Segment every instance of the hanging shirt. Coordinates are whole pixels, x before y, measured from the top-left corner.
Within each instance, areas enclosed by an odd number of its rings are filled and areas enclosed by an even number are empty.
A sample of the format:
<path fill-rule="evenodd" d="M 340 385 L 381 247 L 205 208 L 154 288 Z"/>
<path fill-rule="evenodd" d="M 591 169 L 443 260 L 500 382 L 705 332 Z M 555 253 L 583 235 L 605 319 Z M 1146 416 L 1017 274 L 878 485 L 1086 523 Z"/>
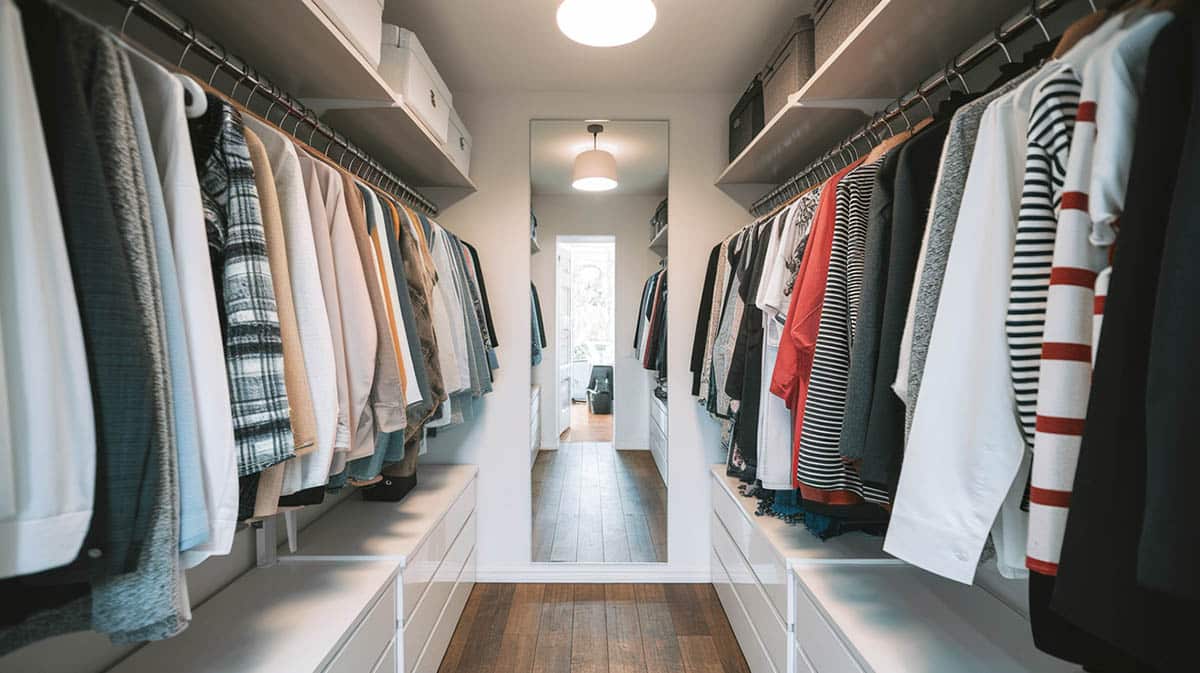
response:
<path fill-rule="evenodd" d="M 1111 181 L 1092 181 L 1095 170 L 1126 176 L 1131 153 L 1109 154 L 1106 161 L 1124 162 L 1125 166 L 1102 164 L 1095 152 L 1100 135 L 1135 133 L 1137 100 L 1145 71 L 1146 55 L 1155 36 L 1174 16 L 1168 12 L 1148 15 L 1122 31 L 1087 61 L 1065 182 L 1054 248 L 1042 352 L 1030 504 L 1030 525 L 1026 566 L 1044 575 L 1056 575 L 1087 409 L 1092 372 L 1096 277 L 1107 263 L 1108 247 L 1093 244 L 1094 223 L 1089 213 L 1090 185 L 1104 185 L 1106 203 L 1123 206 L 1125 184 L 1121 184 L 1117 193 Z M 1111 96 L 1116 99 L 1104 105 L 1109 114 L 1103 134 L 1099 132 L 1099 102 Z M 1105 75 L 1111 68 L 1126 75 L 1114 81 Z"/>
<path fill-rule="evenodd" d="M 0 1 L 0 86 L 8 94 L 0 99 L 0 137 L 5 150 L 0 157 L 0 317 L 0 465 L 0 574 L 0 578 L 35 573 L 71 562 L 79 552 L 91 519 L 97 472 L 96 431 L 83 330 L 61 217 L 18 8 L 7 0 Z"/>
<path fill-rule="evenodd" d="M 1033 92 L 1046 75 L 1041 72 L 991 103 L 983 114 L 942 283 L 923 376 L 885 544 L 885 551 L 922 568 L 960 582 L 971 583 L 988 534 L 996 523 L 997 563 L 1004 575 L 1017 576 L 1024 571 L 1021 559 L 1026 527 L 1020 505 L 1025 479 L 1016 476 L 1029 466 L 1016 420 L 1004 324 L 1023 169 L 1025 133 Z"/>
<path fill-rule="evenodd" d="M 882 158 L 871 163 L 862 163 L 843 177 L 836 188 L 835 223 L 817 336 L 813 350 L 812 365 L 803 412 L 797 458 L 797 478 L 803 499 L 834 505 L 856 504 L 863 499 L 873 502 L 887 503 L 887 492 L 862 483 L 854 466 L 842 460 L 839 450 L 841 426 L 845 416 L 850 357 L 861 294 L 863 266 L 872 191 L 877 173 L 884 162 Z"/>
<path fill-rule="evenodd" d="M 131 67 L 126 69 L 126 85 L 152 231 L 148 243 L 153 246 L 156 258 L 164 327 L 166 364 L 169 372 L 171 402 L 170 407 L 175 443 L 177 474 L 179 489 L 179 551 L 185 551 L 205 542 L 208 536 L 208 510 L 205 502 L 196 406 L 193 391 L 192 369 L 189 358 L 185 323 L 166 206 L 150 131 L 136 77 Z M 126 51 L 127 58 L 135 58 Z"/>
<path fill-rule="evenodd" d="M 181 557 L 185 567 L 193 567 L 211 555 L 229 554 L 237 521 L 238 494 L 237 463 L 228 381 L 211 266 L 206 256 L 193 253 L 207 247 L 204 210 L 185 110 L 183 87 L 177 77 L 146 57 L 130 51 L 131 67 L 142 95 L 143 109 L 151 136 L 166 210 L 186 336 L 187 354 L 190 363 L 205 503 L 208 516 L 207 541 L 193 547 Z"/>
<path fill-rule="evenodd" d="M 809 380 L 812 368 L 812 353 L 816 341 L 829 264 L 836 217 L 836 201 L 837 187 L 845 175 L 859 166 L 857 162 L 848 166 L 824 183 L 801 265 L 798 271 L 771 381 L 771 392 L 782 399 L 793 414 L 794 423 L 791 472 L 794 487 L 800 486 L 796 476 L 798 451 Z"/>
<path fill-rule="evenodd" d="M 246 118 L 246 126 L 257 133 L 268 151 L 281 212 L 287 246 L 287 259 L 291 280 L 294 304 L 316 423 L 316 449 L 289 465 L 285 475 L 283 494 L 289 495 L 300 490 L 323 486 L 328 480 L 335 439 L 339 433 L 339 413 L 336 364 L 328 314 L 326 309 L 303 174 L 294 145 L 282 132 L 253 118 Z"/>
<path fill-rule="evenodd" d="M 771 378 L 775 369 L 791 294 L 821 193 L 819 187 L 802 196 L 784 212 L 780 233 L 773 249 L 767 252 L 768 264 L 757 300 L 763 313 L 764 333 L 761 391 L 762 406 L 758 421 L 759 444 L 757 474 L 765 489 L 788 490 L 793 488 L 794 471 L 792 457 L 793 436 L 791 415 L 784 401 L 770 392 Z"/>

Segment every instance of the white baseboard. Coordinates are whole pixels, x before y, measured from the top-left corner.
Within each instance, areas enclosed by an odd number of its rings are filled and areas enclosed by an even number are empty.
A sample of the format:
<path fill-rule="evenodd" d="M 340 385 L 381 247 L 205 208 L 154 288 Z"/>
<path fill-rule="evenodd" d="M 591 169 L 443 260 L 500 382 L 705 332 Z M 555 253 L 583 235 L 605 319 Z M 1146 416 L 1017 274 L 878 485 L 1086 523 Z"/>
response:
<path fill-rule="evenodd" d="M 477 566 L 477 582 L 484 583 L 706 583 L 711 582 L 711 570 L 709 566 L 687 567 L 671 567 L 665 564 L 651 563 L 532 563 L 526 564 L 483 566 Z"/>

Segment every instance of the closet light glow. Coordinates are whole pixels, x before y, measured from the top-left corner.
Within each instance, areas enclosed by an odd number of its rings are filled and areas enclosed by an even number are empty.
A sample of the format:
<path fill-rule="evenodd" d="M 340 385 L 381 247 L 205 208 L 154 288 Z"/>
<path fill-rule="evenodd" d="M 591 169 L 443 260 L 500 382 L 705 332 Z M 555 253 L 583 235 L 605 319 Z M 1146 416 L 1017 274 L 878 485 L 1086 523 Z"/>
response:
<path fill-rule="evenodd" d="M 599 47 L 611 47 L 631 43 L 648 33 L 654 25 L 657 17 L 656 7 L 651 0 L 563 0 L 557 9 L 557 22 L 560 29 L 568 38 L 585 45 Z"/>
<path fill-rule="evenodd" d="M 604 131 L 604 126 L 597 124 L 591 124 L 586 128 L 593 136 L 593 149 L 583 152 L 576 157 L 573 168 L 572 185 L 575 190 L 594 192 L 608 191 L 618 187 L 616 159 L 612 154 L 597 147 L 598 134 Z"/>

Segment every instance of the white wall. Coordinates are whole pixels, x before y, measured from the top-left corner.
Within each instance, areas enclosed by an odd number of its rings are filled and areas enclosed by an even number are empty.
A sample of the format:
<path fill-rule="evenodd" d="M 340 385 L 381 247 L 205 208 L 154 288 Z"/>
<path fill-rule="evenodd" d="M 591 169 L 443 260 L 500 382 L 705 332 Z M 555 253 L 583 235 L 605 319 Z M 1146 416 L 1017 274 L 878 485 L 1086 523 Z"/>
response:
<path fill-rule="evenodd" d="M 713 244 L 748 221 L 750 215 L 712 184 L 727 162 L 727 117 L 731 100 L 728 94 L 671 93 L 634 95 L 566 93 L 456 94 L 455 104 L 473 136 L 472 177 L 479 191 L 444 212 L 438 221 L 478 246 L 501 345 L 495 392 L 486 399 L 475 422 L 439 434 L 423 461 L 479 464 L 479 559 L 481 581 L 547 578 L 672 580 L 707 581 L 709 577 L 709 491 L 706 474 L 710 464 L 721 460 L 717 429 L 690 395 L 690 351 L 707 256 Z M 530 563 L 530 494 L 528 398 L 530 383 L 528 289 L 530 278 L 528 234 L 529 214 L 529 122 L 536 119 L 661 119 L 670 121 L 670 274 L 668 346 L 670 403 L 669 563 L 665 566 L 584 569 Z"/>
<path fill-rule="evenodd" d="M 649 450 L 648 404 L 655 374 L 644 369 L 633 348 L 637 314 L 645 279 L 658 268 L 659 257 L 648 249 L 650 220 L 663 195 L 572 194 L 567 195 L 533 195 L 533 208 L 539 224 L 539 241 L 543 251 L 532 255 L 531 274 L 541 300 L 548 343 L 542 363 L 533 368 L 534 382 L 542 387 L 542 448 L 555 448 L 558 442 L 557 423 L 557 340 L 559 335 L 556 315 L 557 287 L 555 280 L 556 236 L 608 234 L 615 236 L 614 448 Z"/>

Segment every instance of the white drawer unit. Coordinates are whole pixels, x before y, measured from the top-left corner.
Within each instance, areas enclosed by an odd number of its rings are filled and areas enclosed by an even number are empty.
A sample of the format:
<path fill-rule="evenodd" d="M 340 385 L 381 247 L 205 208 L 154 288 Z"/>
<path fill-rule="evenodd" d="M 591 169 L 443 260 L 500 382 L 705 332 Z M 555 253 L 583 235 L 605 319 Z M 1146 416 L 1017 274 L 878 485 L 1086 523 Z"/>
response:
<path fill-rule="evenodd" d="M 531 469 L 536 458 L 541 444 L 541 432 L 542 428 L 541 417 L 541 407 L 542 403 L 541 388 L 539 385 L 531 385 L 530 412 L 530 453 Z"/>
<path fill-rule="evenodd" d="M 109 673 L 231 673 L 356 673 L 375 670 L 395 642 L 397 565 L 390 562 L 354 561 L 279 565 L 251 570 L 194 610 L 192 624 L 177 637 L 147 644 L 111 669 Z"/>
<path fill-rule="evenodd" d="M 788 659 L 791 643 L 787 627 L 776 612 L 747 560 L 738 549 L 715 513 L 711 518 L 711 532 L 713 548 L 725 571 L 747 621 L 752 624 L 772 669 L 780 673 L 788 671 Z"/>
<path fill-rule="evenodd" d="M 422 665 L 437 669 L 475 579 L 473 560 L 477 529 L 475 516 L 478 467 L 469 465 L 422 465 L 418 471 L 418 485 L 399 503 L 367 502 L 357 499 L 347 500 L 301 532 L 295 555 L 281 550 L 280 563 L 290 567 L 300 567 L 317 562 L 387 562 L 398 574 L 394 584 L 395 619 L 389 624 L 389 637 L 394 639 L 395 673 L 410 673 Z M 364 665 L 357 671 L 370 671 L 369 665 Z"/>
<path fill-rule="evenodd" d="M 795 644 L 797 656 L 806 661 L 816 673 L 1062 673 L 1078 671 L 1078 667 L 1038 651 L 1033 645 L 1029 623 L 1022 615 L 981 588 L 959 584 L 909 566 L 808 566 L 798 566 L 793 570 L 798 597 L 795 608 Z"/>
<path fill-rule="evenodd" d="M 400 95 L 403 101 L 422 122 L 443 146 L 448 142 L 452 96 L 417 37 L 412 31 L 390 24 L 383 24 L 382 39 L 382 50 L 379 69 L 382 76 Z"/>
<path fill-rule="evenodd" d="M 816 538 L 803 525 L 787 523 L 772 517 L 755 515 L 757 499 L 744 497 L 738 492 L 739 480 L 725 475 L 725 466 L 715 466 L 712 471 L 711 498 L 714 511 L 740 552 L 747 561 L 770 601 L 778 618 L 790 625 L 788 568 L 790 564 L 804 563 L 901 564 L 882 551 L 883 538 L 859 533 L 845 534 L 826 541 Z"/>
<path fill-rule="evenodd" d="M 651 394 L 650 403 L 649 446 L 652 456 L 664 483 L 668 483 L 669 465 L 669 448 L 668 415 L 666 402 Z"/>
<path fill-rule="evenodd" d="M 449 119 L 449 129 L 445 147 L 454 164 L 461 170 L 464 175 L 469 175 L 472 141 L 471 136 L 455 109 L 451 108 Z"/>

